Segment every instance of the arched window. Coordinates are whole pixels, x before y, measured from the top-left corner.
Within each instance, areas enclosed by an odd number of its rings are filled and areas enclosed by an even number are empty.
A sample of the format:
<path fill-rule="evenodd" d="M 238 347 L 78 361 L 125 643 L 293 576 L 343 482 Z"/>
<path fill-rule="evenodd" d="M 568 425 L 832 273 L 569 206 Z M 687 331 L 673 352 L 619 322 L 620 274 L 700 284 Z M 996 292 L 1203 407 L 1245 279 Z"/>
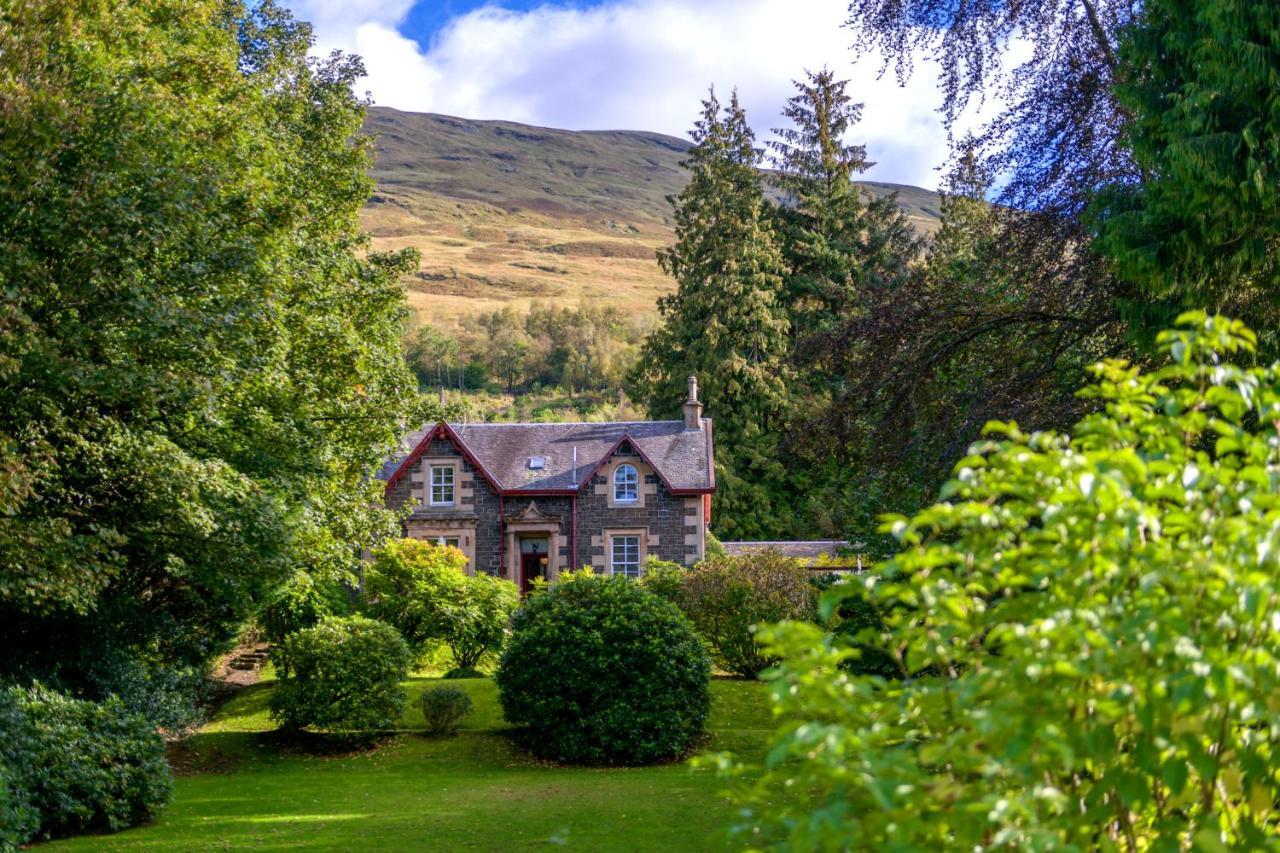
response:
<path fill-rule="evenodd" d="M 638 501 L 638 476 L 637 469 L 628 463 L 616 467 L 614 474 L 614 502 L 619 503 L 629 503 Z"/>

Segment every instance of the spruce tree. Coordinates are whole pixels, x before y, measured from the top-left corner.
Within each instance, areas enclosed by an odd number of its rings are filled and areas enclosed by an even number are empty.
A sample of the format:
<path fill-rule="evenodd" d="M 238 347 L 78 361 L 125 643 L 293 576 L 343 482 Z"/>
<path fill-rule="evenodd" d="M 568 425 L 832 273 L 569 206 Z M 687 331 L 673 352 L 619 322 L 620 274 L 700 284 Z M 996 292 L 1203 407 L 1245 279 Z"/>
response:
<path fill-rule="evenodd" d="M 688 185 L 673 201 L 677 243 L 659 254 L 659 265 L 677 282 L 677 290 L 659 301 L 661 325 L 647 340 L 634 378 L 637 393 L 654 417 L 678 417 L 688 375 L 697 375 L 706 409 L 715 419 L 717 495 L 716 531 L 723 539 L 777 535 L 786 529 L 789 508 L 782 485 L 784 472 L 778 460 L 778 439 L 786 423 L 788 319 L 781 301 L 784 265 L 758 172 L 761 155 L 735 93 L 723 109 L 712 89 L 691 135 L 695 144 L 683 165 L 691 173 Z"/>
<path fill-rule="evenodd" d="M 785 291 L 800 364 L 830 355 L 831 340 L 824 346 L 821 338 L 839 334 L 840 327 L 851 318 L 865 315 L 868 291 L 898 288 L 906 278 L 909 266 L 919 253 L 919 242 L 892 193 L 876 198 L 854 183 L 854 177 L 871 166 L 864 146 L 846 144 L 845 136 L 860 119 L 862 105 L 853 101 L 846 91 L 847 83 L 825 68 L 796 83 L 797 94 L 790 99 L 783 113 L 793 126 L 774 130 L 777 140 L 772 142 L 775 183 L 786 197 L 780 214 L 787 272 Z M 828 365 L 839 375 L 840 364 Z"/>

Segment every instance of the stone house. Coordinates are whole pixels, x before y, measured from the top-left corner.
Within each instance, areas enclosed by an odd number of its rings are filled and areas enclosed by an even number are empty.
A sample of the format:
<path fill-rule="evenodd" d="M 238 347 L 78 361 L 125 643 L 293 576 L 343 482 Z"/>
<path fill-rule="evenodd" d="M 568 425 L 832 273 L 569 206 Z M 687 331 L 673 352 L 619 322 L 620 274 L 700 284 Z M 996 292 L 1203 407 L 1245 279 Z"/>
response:
<path fill-rule="evenodd" d="M 405 536 L 453 545 L 467 555 L 469 570 L 509 578 L 526 591 L 538 576 L 553 581 L 561 570 L 589 565 L 599 573 L 638 577 L 648 557 L 689 565 L 704 557 L 714 483 L 712 421 L 703 417 L 695 378 L 690 376 L 683 420 L 597 423 L 436 423 L 408 437 L 402 452 L 385 463 L 378 477 L 386 483 L 386 506 L 396 508 L 416 502 L 403 523 Z"/>

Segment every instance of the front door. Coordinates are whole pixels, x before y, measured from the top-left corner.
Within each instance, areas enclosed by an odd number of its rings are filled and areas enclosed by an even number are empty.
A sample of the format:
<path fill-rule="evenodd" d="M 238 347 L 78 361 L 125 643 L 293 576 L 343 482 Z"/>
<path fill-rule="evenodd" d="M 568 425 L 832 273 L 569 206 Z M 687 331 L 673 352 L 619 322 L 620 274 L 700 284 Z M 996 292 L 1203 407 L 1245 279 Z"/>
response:
<path fill-rule="evenodd" d="M 540 577 L 546 579 L 548 557 L 546 553 L 539 554 L 531 553 L 521 553 L 521 581 L 520 586 L 522 594 L 527 594 L 532 588 L 534 580 Z"/>

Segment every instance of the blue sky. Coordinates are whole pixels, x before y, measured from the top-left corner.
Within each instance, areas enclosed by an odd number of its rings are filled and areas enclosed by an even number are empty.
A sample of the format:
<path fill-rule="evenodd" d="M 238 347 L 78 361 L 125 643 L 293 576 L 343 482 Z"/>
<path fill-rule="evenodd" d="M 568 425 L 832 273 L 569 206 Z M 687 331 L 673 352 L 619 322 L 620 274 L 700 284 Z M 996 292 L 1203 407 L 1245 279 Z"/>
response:
<path fill-rule="evenodd" d="M 495 7 L 517 12 L 526 12 L 548 4 L 548 0 L 506 0 L 486 3 L 482 0 L 423 0 L 413 5 L 398 28 L 401 33 L 414 41 L 425 50 L 429 48 L 432 37 L 443 28 L 449 21 L 485 6 Z M 583 2 L 554 4 L 563 7 L 583 8 L 600 4 L 601 0 L 587 0 Z"/>
<path fill-rule="evenodd" d="M 851 52 L 845 0 L 394 0 L 284 0 L 298 16 L 315 24 L 318 54 L 337 48 L 363 56 L 369 75 L 359 84 L 378 104 L 403 109 L 572 129 L 632 129 L 686 135 L 710 84 L 724 94 L 736 86 L 760 141 L 781 124 L 779 113 L 805 70 L 827 65 L 851 81 L 850 94 L 865 105 L 863 120 L 851 133 L 850 141 L 865 143 L 875 164 L 865 178 L 936 188 L 948 146 L 936 112 L 940 100 L 934 68 L 926 61 L 905 88 L 891 74 L 881 75 L 878 57 L 856 60 Z"/>

